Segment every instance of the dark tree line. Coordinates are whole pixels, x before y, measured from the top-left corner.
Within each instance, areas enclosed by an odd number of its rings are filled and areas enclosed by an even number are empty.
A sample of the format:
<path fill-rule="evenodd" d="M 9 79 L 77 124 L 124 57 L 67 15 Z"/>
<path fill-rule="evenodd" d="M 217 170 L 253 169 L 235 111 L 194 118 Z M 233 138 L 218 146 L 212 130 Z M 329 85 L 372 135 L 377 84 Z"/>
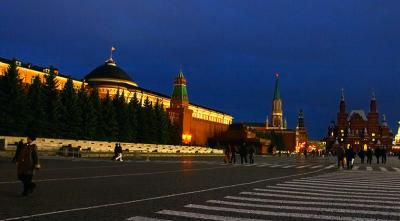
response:
<path fill-rule="evenodd" d="M 0 135 L 23 136 L 30 132 L 39 137 L 73 139 L 95 140 L 167 144 L 176 144 L 180 143 L 179 129 L 171 123 L 161 103 L 152 104 L 147 97 L 142 106 L 135 93 L 131 100 L 127 101 L 123 93 L 119 93 L 113 97 L 108 94 L 101 100 L 97 90 L 88 91 L 83 84 L 78 91 L 74 89 L 73 82 L 70 77 L 61 91 L 57 89 L 58 83 L 53 72 L 45 76 L 45 83 L 41 82 L 39 77 L 35 78 L 30 86 L 25 86 L 19 78 L 16 62 L 12 62 L 8 69 L 0 79 Z"/>

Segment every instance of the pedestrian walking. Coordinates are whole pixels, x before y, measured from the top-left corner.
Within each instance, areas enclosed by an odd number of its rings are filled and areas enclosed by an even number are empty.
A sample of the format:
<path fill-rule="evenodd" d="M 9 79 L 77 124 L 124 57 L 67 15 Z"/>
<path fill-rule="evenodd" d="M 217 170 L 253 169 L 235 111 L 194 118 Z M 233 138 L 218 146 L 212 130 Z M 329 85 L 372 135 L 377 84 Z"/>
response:
<path fill-rule="evenodd" d="M 344 168 L 344 158 L 345 152 L 343 148 L 344 147 L 339 147 L 337 151 L 338 169 L 339 168 L 341 167 Z"/>
<path fill-rule="evenodd" d="M 236 164 L 236 154 L 237 150 L 236 145 L 230 145 L 230 149 L 231 157 L 230 162 L 234 164 Z"/>
<path fill-rule="evenodd" d="M 353 149 L 350 147 L 348 147 L 345 152 L 347 164 L 347 169 L 352 169 L 353 167 L 354 159 L 355 155 Z"/>
<path fill-rule="evenodd" d="M 382 158 L 381 162 L 382 164 L 386 164 L 387 158 L 387 154 L 386 147 L 383 147 L 381 150 L 381 160 Z"/>
<path fill-rule="evenodd" d="M 243 164 L 243 162 L 247 163 L 247 146 L 245 142 L 243 142 L 239 149 L 239 153 L 241 158 L 241 164 Z"/>
<path fill-rule="evenodd" d="M 17 173 L 18 179 L 23 183 L 23 189 L 22 196 L 26 196 L 34 191 L 36 184 L 32 182 L 34 171 L 40 169 L 40 166 L 37 151 L 37 147 L 33 143 L 37 138 L 33 135 L 28 135 L 26 144 L 19 142 L 19 149 L 16 153 L 14 158 L 17 165 Z"/>
<path fill-rule="evenodd" d="M 230 149 L 229 145 L 228 145 L 224 147 L 224 159 L 223 159 L 225 164 L 230 163 Z"/>
<path fill-rule="evenodd" d="M 372 148 L 368 147 L 366 155 L 367 155 L 367 164 L 371 164 L 372 162 L 372 158 L 373 154 L 371 149 Z"/>
<path fill-rule="evenodd" d="M 16 163 L 17 161 L 17 155 L 18 157 L 21 150 L 22 149 L 24 144 L 22 139 L 18 142 L 15 154 L 12 160 L 13 163 Z"/>
<path fill-rule="evenodd" d="M 249 162 L 250 164 L 254 164 L 254 159 L 255 149 L 254 144 L 251 144 L 248 149 L 249 158 Z"/>
<path fill-rule="evenodd" d="M 379 147 L 376 147 L 375 150 L 375 155 L 377 160 L 377 164 L 379 164 L 379 160 L 381 153 L 381 151 Z"/>
<path fill-rule="evenodd" d="M 358 154 L 361 160 L 361 164 L 364 164 L 365 152 L 364 150 L 360 150 Z"/>
<path fill-rule="evenodd" d="M 122 148 L 122 147 L 120 143 L 117 143 L 114 151 L 115 153 L 115 160 L 117 161 L 121 161 L 121 162 L 123 161 L 122 156 L 122 151 L 123 153 Z"/>

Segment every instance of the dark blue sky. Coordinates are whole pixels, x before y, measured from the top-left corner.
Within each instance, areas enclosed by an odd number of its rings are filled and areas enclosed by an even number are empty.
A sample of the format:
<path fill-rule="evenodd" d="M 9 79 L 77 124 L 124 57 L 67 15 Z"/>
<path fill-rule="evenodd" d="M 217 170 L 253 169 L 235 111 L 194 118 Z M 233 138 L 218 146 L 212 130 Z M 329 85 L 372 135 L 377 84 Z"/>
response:
<path fill-rule="evenodd" d="M 250 121 L 264 122 L 266 115 L 270 115 L 274 81 L 274 72 L 280 72 L 284 112 L 288 120 L 289 127 L 295 127 L 297 110 L 304 109 L 306 124 L 313 139 L 325 136 L 327 124 L 336 116 L 341 88 L 345 88 L 346 98 L 349 109 L 368 109 L 372 87 L 376 93 L 379 113 L 385 113 L 393 131 L 397 131 L 397 122 L 400 118 L 400 101 L 399 96 L 400 74 L 400 0 L 372 1 L 367 0 L 353 1 L 316 1 L 295 0 L 291 1 L 245 0 L 158 1 L 148 0 L 138 1 L 124 0 L 75 0 L 65 1 L 57 0 L 25 1 L 3 0 L 0 6 L 0 56 L 7 58 L 16 57 L 26 62 L 44 66 L 54 65 L 63 73 L 80 79 L 107 59 L 111 45 L 117 48 L 114 57 L 120 67 L 126 70 L 140 86 L 169 95 L 172 91 L 172 82 L 181 64 L 188 82 L 189 97 L 192 102 L 218 109 L 233 115 L 236 122 Z"/>

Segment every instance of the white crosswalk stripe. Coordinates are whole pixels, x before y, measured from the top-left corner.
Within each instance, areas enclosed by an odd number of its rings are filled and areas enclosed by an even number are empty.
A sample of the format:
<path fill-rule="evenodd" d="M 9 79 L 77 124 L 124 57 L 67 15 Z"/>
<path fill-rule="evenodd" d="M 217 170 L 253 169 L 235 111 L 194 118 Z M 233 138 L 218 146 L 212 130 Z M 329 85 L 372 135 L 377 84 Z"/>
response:
<path fill-rule="evenodd" d="M 189 204 L 184 207 L 190 208 L 194 208 L 215 211 L 233 212 L 236 213 L 253 214 L 271 216 L 289 217 L 313 219 L 339 220 L 352 221 L 354 220 L 359 221 L 383 221 L 383 219 L 372 219 L 362 218 L 349 217 L 341 216 L 342 217 L 336 216 L 323 215 L 311 214 L 299 213 L 281 212 L 267 211 L 263 210 L 245 209 L 232 208 L 228 207 L 222 207 L 210 206 L 191 204 Z M 248 219 L 244 219 L 242 220 L 246 220 Z M 387 221 L 387 219 L 384 219 L 385 220 Z"/>
<path fill-rule="evenodd" d="M 334 163 L 333 165 L 331 165 L 324 168 L 326 169 L 330 169 L 336 166 Z"/>
<path fill-rule="evenodd" d="M 388 171 L 385 167 L 380 167 L 380 170 L 385 172 Z"/>
<path fill-rule="evenodd" d="M 357 170 L 344 170 L 311 177 L 298 178 L 263 187 L 248 189 L 235 195 L 226 196 L 221 199 L 209 199 L 203 202 L 184 205 L 176 210 L 162 209 L 156 212 L 154 217 L 134 216 L 126 219 L 132 221 L 206 220 L 227 221 L 247 221 L 302 219 L 307 220 L 328 220 L 367 221 L 400 220 L 400 183 L 400 177 L 394 175 L 388 171 L 400 171 L 393 168 L 381 167 L 374 167 L 375 171 L 370 171 L 365 167 L 360 166 Z M 318 167 L 307 165 L 310 169 L 326 168 L 325 164 Z M 282 168 L 290 165 L 275 164 Z"/>
<path fill-rule="evenodd" d="M 271 205 L 263 205 L 251 203 L 242 203 L 226 201 L 213 200 L 209 200 L 208 203 L 212 203 L 225 205 L 242 206 L 256 208 L 260 208 L 281 209 L 286 209 L 295 210 L 310 211 L 327 212 L 348 213 L 367 214 L 371 215 L 376 214 L 381 215 L 400 216 L 400 212 L 388 212 L 372 211 L 360 210 L 346 209 L 324 208 L 307 207 L 301 206 L 303 207 L 297 206 L 293 206 Z"/>
<path fill-rule="evenodd" d="M 131 217 L 126 219 L 126 220 L 131 221 L 172 221 L 170 220 L 162 219 L 154 218 L 146 217 L 138 216 L 134 216 L 136 217 Z"/>
<path fill-rule="evenodd" d="M 189 212 L 179 211 L 166 210 L 162 210 L 156 213 L 160 214 L 171 215 L 177 216 L 190 218 L 197 219 L 205 219 L 210 220 L 225 221 L 227 220 L 232 221 L 243 221 L 243 218 L 232 217 L 226 216 L 213 215 L 198 213 Z M 263 219 L 249 219 L 251 218 L 245 220 L 254 221 L 266 221 Z"/>

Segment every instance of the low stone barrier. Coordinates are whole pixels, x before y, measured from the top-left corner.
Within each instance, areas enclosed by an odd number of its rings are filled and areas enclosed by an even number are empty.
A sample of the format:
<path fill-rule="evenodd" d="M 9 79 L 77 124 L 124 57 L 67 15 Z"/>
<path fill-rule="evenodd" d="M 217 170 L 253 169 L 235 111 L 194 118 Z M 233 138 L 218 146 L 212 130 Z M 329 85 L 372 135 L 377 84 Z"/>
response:
<path fill-rule="evenodd" d="M 59 151 L 61 147 L 66 147 L 79 148 L 82 153 L 84 151 L 89 152 L 114 152 L 115 142 L 98 141 L 78 140 L 59 139 L 47 138 L 37 138 L 35 142 L 37 146 L 39 151 Z M 167 153 L 204 154 L 221 154 L 224 152 L 222 150 L 209 148 L 210 147 L 192 146 L 168 145 L 153 144 L 133 143 L 120 143 L 124 151 L 135 152 L 148 153 Z M 15 150 L 17 143 L 21 140 L 26 141 L 26 137 L 0 136 L 0 150 Z"/>

